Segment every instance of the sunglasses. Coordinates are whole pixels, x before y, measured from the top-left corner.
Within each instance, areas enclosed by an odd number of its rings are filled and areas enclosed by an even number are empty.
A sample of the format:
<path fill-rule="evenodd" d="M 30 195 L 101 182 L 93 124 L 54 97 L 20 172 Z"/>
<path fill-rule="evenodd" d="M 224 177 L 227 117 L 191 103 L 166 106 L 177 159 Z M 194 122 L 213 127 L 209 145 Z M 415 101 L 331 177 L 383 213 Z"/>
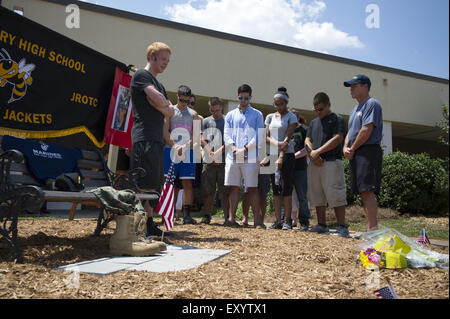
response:
<path fill-rule="evenodd" d="M 190 100 L 185 100 L 180 98 L 179 101 L 182 103 L 186 103 L 190 104 Z"/>
<path fill-rule="evenodd" d="M 323 111 L 325 109 L 323 108 L 317 108 L 319 109 L 313 108 L 314 111 L 318 113 Z"/>
<path fill-rule="evenodd" d="M 245 97 L 239 96 L 238 98 L 239 100 L 243 100 L 248 101 L 250 98 L 249 97 Z"/>

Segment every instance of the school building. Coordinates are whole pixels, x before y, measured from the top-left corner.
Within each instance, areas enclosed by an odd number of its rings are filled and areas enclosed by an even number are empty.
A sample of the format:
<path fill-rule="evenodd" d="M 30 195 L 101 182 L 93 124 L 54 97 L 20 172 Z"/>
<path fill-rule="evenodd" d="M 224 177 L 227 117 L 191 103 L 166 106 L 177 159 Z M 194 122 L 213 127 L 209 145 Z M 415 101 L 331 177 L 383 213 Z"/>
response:
<path fill-rule="evenodd" d="M 313 95 L 322 90 L 330 96 L 333 111 L 347 119 L 356 102 L 351 98 L 349 90 L 342 84 L 356 74 L 366 74 L 372 81 L 371 95 L 380 101 L 383 108 L 384 129 L 383 146 L 386 154 L 398 150 L 413 153 L 427 152 L 435 156 L 448 154 L 448 148 L 437 143 L 440 131 L 435 125 L 442 119 L 441 106 L 449 102 L 449 80 L 392 68 L 248 38 L 137 14 L 73 0 L 0 0 L 0 4 L 8 9 L 20 11 L 24 16 L 89 47 L 124 63 L 141 69 L 146 63 L 146 50 L 149 44 L 155 41 L 166 42 L 172 49 L 171 61 L 167 69 L 158 78 L 166 88 L 172 103 L 176 102 L 175 96 L 178 86 L 182 84 L 188 85 L 197 97 L 196 110 L 205 117 L 210 115 L 207 103 L 209 97 L 217 96 L 225 101 L 225 112 L 237 106 L 237 87 L 247 82 L 253 89 L 252 105 L 263 112 L 264 116 L 274 111 L 272 104 L 274 91 L 280 86 L 285 86 L 291 98 L 288 106 L 298 109 L 309 123 L 316 115 L 312 110 Z M 80 10 L 80 28 L 67 28 L 66 23 L 66 6 L 76 4 Z"/>

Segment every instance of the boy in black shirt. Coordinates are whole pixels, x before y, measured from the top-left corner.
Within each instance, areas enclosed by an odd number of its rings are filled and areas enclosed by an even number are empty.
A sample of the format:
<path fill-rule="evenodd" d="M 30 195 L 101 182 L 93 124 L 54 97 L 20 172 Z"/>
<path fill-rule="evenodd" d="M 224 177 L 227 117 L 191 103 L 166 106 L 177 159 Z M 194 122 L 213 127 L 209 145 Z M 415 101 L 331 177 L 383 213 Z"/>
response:
<path fill-rule="evenodd" d="M 305 143 L 305 147 L 310 150 L 308 153 L 311 163 L 308 168 L 308 196 L 311 206 L 315 206 L 318 220 L 318 225 L 314 226 L 310 231 L 312 232 L 325 233 L 329 232 L 326 222 L 326 213 L 327 203 L 329 208 L 334 208 L 338 225 L 336 229 L 338 236 L 347 237 L 349 233 L 345 224 L 346 188 L 342 150 L 344 138 L 346 133 L 346 128 L 344 119 L 330 110 L 330 100 L 326 93 L 320 92 L 313 98 L 314 109 L 318 115 L 311 123 L 308 129 Z"/>

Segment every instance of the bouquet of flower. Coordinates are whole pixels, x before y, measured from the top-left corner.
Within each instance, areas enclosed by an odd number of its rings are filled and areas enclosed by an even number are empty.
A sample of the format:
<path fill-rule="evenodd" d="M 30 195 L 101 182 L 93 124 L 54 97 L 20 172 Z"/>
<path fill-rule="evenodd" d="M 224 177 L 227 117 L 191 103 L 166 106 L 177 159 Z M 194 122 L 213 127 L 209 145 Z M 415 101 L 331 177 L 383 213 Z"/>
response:
<path fill-rule="evenodd" d="M 439 267 L 445 269 L 449 269 L 449 259 L 448 254 L 441 254 L 425 248 L 411 239 L 395 230 L 380 226 L 380 229 L 363 234 L 364 241 L 356 245 L 361 250 L 356 263 L 361 265 L 366 269 L 386 268 L 387 269 L 418 268 L 426 268 Z"/>
<path fill-rule="evenodd" d="M 357 260 L 357 264 L 362 265 L 365 269 L 369 269 L 384 268 L 386 260 L 384 252 L 378 251 L 373 248 L 368 248 L 364 250 L 361 250 L 360 254 Z"/>

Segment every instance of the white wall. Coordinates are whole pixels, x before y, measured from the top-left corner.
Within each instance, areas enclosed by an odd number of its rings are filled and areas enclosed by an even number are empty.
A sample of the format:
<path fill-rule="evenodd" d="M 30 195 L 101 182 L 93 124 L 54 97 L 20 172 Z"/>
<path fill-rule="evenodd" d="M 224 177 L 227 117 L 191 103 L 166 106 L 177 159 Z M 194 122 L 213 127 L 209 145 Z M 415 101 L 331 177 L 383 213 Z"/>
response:
<path fill-rule="evenodd" d="M 271 108 L 273 94 L 280 85 L 286 86 L 291 97 L 289 107 L 311 112 L 313 96 L 320 91 L 326 92 L 331 98 L 333 111 L 344 116 L 349 115 L 356 103 L 351 97 L 348 88 L 343 87 L 343 81 L 351 79 L 354 74 L 364 73 L 372 79 L 371 95 L 380 101 L 383 108 L 384 120 L 391 123 L 405 123 L 433 127 L 441 118 L 441 104 L 449 102 L 449 83 L 442 83 L 344 63 L 282 51 L 182 30 L 85 10 L 81 10 L 80 29 L 68 29 L 65 25 L 66 14 L 65 6 L 38 0 L 3 0 L 3 6 L 11 9 L 16 5 L 24 8 L 24 16 L 29 18 L 90 47 L 125 63 L 143 67 L 146 62 L 145 54 L 147 46 L 154 41 L 163 41 L 171 47 L 173 52 L 169 66 L 159 78 L 168 91 L 175 92 L 179 84 L 188 84 L 197 95 L 208 96 L 218 96 L 223 99 L 232 101 L 236 99 L 238 86 L 246 82 L 253 88 L 253 103 L 264 108 Z"/>

